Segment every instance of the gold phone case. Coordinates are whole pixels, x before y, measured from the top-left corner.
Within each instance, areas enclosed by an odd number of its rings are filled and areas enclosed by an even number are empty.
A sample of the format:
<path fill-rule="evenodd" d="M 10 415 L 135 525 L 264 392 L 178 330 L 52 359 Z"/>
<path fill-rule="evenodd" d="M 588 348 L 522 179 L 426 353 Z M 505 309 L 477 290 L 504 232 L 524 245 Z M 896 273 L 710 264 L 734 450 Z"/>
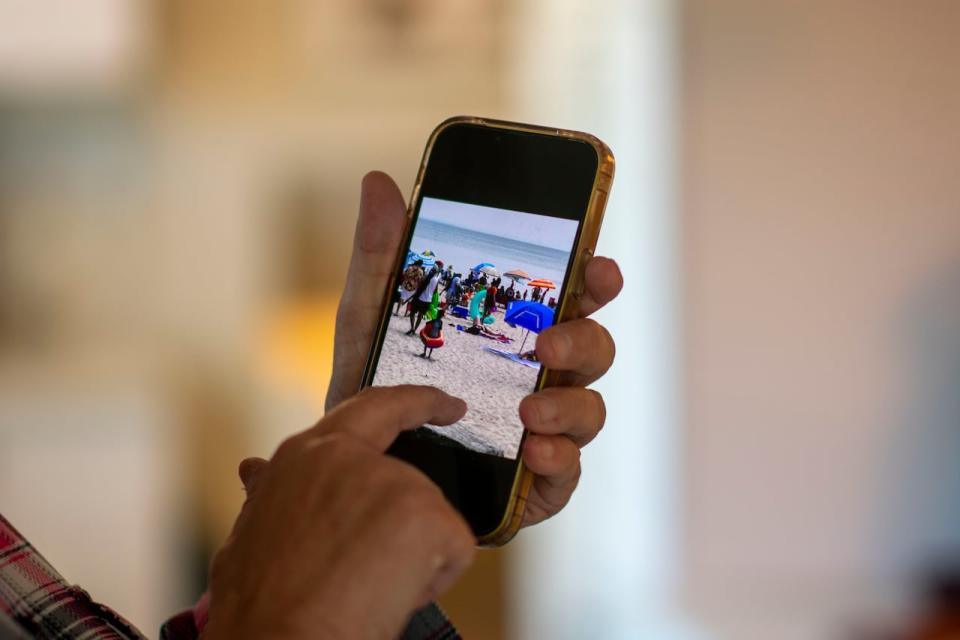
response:
<path fill-rule="evenodd" d="M 591 196 L 577 245 L 574 249 L 574 263 L 569 281 L 558 304 L 555 322 L 561 322 L 579 317 L 579 307 L 584 285 L 584 272 L 587 261 L 592 257 L 596 245 L 609 191 L 614 177 L 615 161 L 611 150 L 599 138 L 582 132 L 468 116 L 457 116 L 445 120 L 432 132 L 425 149 L 407 211 L 407 227 L 404 238 L 408 235 L 414 207 L 418 200 L 425 171 L 436 139 L 443 130 L 452 125 L 467 124 L 499 130 L 519 131 L 549 136 L 576 139 L 590 144 L 598 155 L 598 165 Z M 520 458 L 508 503 L 500 524 L 491 532 L 477 540 L 480 546 L 501 546 L 510 540 L 520 528 L 533 476 Z M 387 327 L 394 283 L 391 278 L 385 289 L 381 316 L 374 345 L 379 344 Z M 546 369 L 536 390 L 556 385 L 556 373 Z M 405 246 L 401 244 L 392 273 L 397 273 L 406 255 Z M 372 382 L 373 372 L 368 362 L 361 386 L 366 387 Z"/>

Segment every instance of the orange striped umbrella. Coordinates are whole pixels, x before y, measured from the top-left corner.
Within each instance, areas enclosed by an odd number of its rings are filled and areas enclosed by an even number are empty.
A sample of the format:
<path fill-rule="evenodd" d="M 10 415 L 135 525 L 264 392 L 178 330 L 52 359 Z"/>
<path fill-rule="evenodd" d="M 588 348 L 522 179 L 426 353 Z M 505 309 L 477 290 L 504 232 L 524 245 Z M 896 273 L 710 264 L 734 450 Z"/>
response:
<path fill-rule="evenodd" d="M 543 289 L 557 289 L 556 285 L 551 281 L 546 279 L 536 279 L 526 283 L 526 286 L 538 288 Z"/>

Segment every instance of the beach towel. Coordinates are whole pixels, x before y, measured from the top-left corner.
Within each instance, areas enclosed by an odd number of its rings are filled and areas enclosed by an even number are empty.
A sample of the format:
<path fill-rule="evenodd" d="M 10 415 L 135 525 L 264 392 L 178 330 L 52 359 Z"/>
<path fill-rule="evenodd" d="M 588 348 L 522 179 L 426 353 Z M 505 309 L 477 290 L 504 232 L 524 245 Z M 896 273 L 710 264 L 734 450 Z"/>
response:
<path fill-rule="evenodd" d="M 485 350 L 494 354 L 530 368 L 539 369 L 541 365 L 537 362 L 535 362 L 521 358 L 519 354 L 512 351 L 509 351 L 489 346 L 484 346 Z"/>
<path fill-rule="evenodd" d="M 462 325 L 456 325 L 456 330 L 483 337 L 487 339 L 494 340 L 506 344 L 513 342 L 513 339 L 505 335 L 493 336 L 486 333 L 475 327 L 465 327 Z"/>

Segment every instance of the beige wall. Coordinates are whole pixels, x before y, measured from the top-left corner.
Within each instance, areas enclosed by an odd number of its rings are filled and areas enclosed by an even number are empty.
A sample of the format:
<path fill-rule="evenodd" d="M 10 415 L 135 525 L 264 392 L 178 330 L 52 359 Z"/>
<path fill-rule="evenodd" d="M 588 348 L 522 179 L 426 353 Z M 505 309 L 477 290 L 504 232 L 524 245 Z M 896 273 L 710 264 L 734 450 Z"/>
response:
<path fill-rule="evenodd" d="M 68 576 L 127 615 L 152 637 L 164 616 L 192 601 L 203 587 L 206 556 L 222 542 L 242 501 L 235 468 L 242 455 L 270 455 L 282 438 L 313 423 L 320 413 L 331 360 L 333 315 L 348 261 L 362 175 L 372 169 L 386 170 L 409 194 L 426 137 L 439 121 L 458 112 L 503 116 L 506 67 L 503 3 L 240 0 L 228 6 L 208 0 L 102 2 L 76 22 L 91 39 L 58 39 L 69 0 L 43 0 L 44 11 L 26 12 L 0 1 L 0 24 L 29 25 L 33 35 L 0 42 L 0 506 Z M 502 636 L 500 554 L 488 554 L 443 602 L 471 637 Z M 130 39 L 129 50 L 103 50 L 114 40 Z M 115 480 L 140 464 L 143 472 L 126 483 Z M 40 467 L 51 471 L 24 481 L 23 471 Z M 70 60 L 94 65 L 82 74 Z"/>
<path fill-rule="evenodd" d="M 685 275 L 685 594 L 711 629 L 724 638 L 826 638 L 884 618 L 896 608 L 887 600 L 911 586 L 908 578 L 948 542 L 960 544 L 960 484 L 956 462 L 960 454 L 960 121 L 960 6 L 957 2 L 689 0 L 684 17 L 683 268 Z"/>

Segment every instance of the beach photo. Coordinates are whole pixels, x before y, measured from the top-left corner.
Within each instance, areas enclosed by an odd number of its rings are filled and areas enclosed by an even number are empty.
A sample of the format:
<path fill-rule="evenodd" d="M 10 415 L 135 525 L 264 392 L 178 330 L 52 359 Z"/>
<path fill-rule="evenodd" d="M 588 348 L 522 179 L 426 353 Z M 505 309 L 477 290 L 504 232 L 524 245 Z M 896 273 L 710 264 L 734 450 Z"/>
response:
<path fill-rule="evenodd" d="M 469 409 L 461 421 L 446 427 L 425 426 L 432 439 L 492 455 L 516 459 L 523 431 L 518 411 L 520 400 L 534 390 L 540 367 L 534 351 L 537 335 L 553 324 L 554 314 L 577 231 L 577 221 L 424 197 L 402 270 L 398 273 L 390 315 L 373 382 L 377 386 L 420 384 L 434 386 L 465 400 Z"/>

